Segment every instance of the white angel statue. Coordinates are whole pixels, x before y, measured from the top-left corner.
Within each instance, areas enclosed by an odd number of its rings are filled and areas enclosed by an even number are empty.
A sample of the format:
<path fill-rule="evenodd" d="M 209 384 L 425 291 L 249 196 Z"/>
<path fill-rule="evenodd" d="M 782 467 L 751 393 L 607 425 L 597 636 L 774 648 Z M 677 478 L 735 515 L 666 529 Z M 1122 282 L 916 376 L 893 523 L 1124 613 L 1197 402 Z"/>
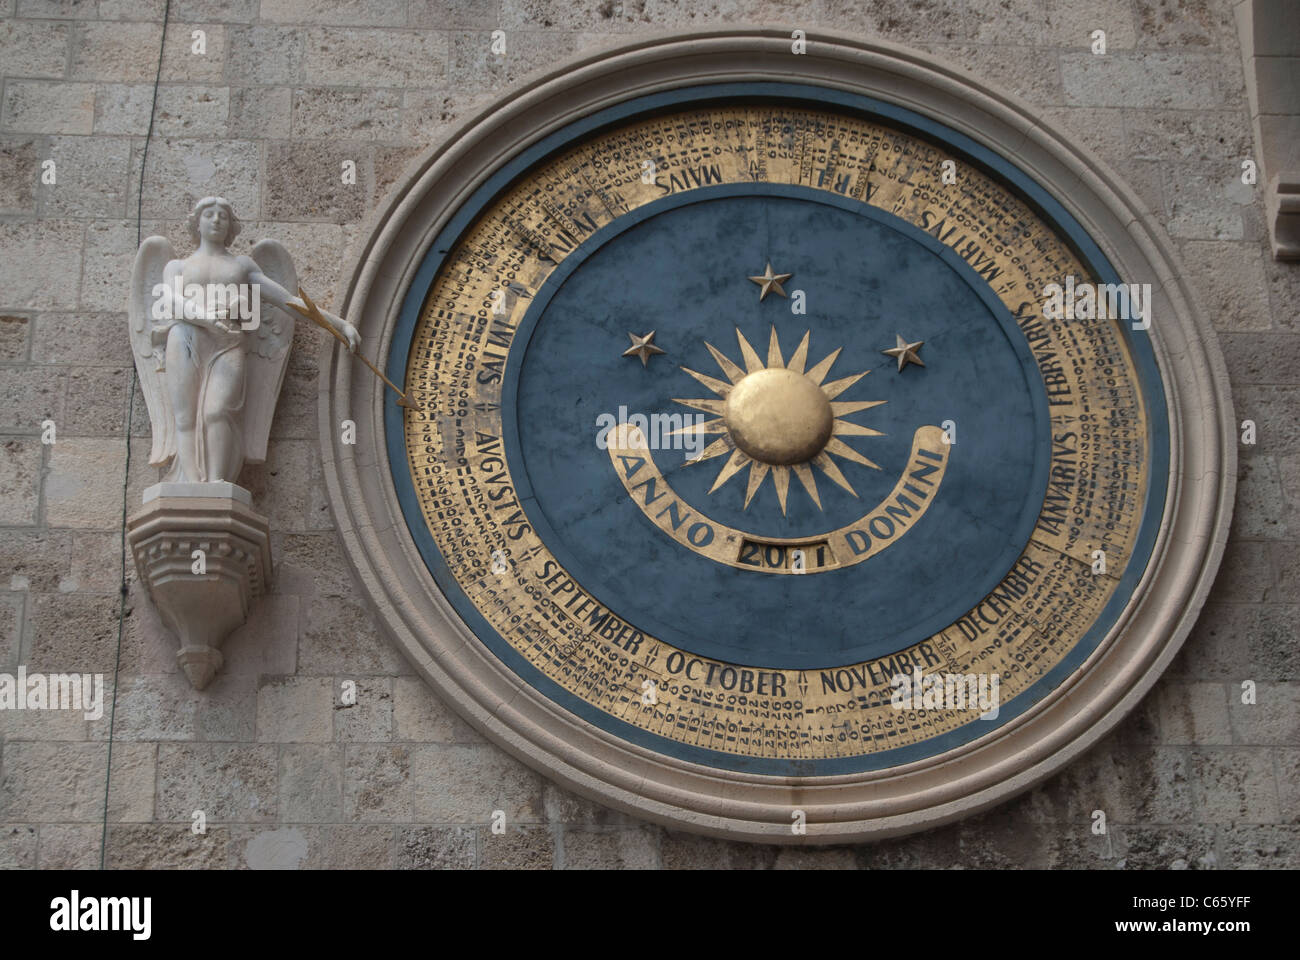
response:
<path fill-rule="evenodd" d="M 170 466 L 164 479 L 175 482 L 237 482 L 243 463 L 265 461 L 269 430 L 286 369 L 297 309 L 307 314 L 307 304 L 292 292 L 299 289 L 294 264 L 279 242 L 264 238 L 245 256 L 232 254 L 227 248 L 242 228 L 231 205 L 225 198 L 209 196 L 197 201 L 188 219 L 191 236 L 199 246 L 187 259 L 178 259 L 168 239 L 155 235 L 144 240 L 134 262 L 128 306 L 129 335 L 152 426 L 151 465 Z M 361 342 L 354 325 L 321 309 L 316 315 L 325 319 L 354 353 Z"/>

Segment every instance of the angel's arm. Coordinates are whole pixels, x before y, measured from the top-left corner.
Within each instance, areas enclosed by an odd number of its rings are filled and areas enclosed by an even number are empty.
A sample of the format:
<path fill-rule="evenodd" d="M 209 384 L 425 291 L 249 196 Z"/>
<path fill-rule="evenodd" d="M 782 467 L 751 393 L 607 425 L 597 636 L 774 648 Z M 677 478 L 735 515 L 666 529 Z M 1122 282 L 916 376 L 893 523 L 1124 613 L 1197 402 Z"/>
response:
<path fill-rule="evenodd" d="M 151 306 L 151 311 L 157 310 L 152 319 L 158 320 L 158 312 L 163 318 L 174 320 L 183 318 L 185 306 L 183 299 L 178 301 L 176 297 L 176 278 L 182 276 L 183 261 L 175 258 L 167 262 L 163 272 L 162 283 L 163 288 L 155 303 L 159 301 L 166 306 Z M 155 348 L 165 343 L 171 323 L 159 322 L 151 325 L 151 339 Z"/>
<path fill-rule="evenodd" d="M 267 276 L 263 272 L 251 258 L 241 257 L 248 269 L 248 282 L 259 286 L 261 296 L 282 309 L 291 309 L 290 305 L 306 311 L 308 307 L 304 301 Z M 351 350 L 355 352 L 360 343 L 359 334 L 351 323 L 321 308 L 320 312 L 335 329 L 346 338 Z"/>

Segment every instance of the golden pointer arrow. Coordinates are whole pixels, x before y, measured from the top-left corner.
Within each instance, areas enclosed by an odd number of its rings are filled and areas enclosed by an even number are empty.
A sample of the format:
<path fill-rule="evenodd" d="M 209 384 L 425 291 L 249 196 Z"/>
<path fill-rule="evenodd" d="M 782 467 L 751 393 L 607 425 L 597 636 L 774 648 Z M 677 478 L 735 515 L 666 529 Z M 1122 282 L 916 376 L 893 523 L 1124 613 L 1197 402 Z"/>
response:
<path fill-rule="evenodd" d="M 322 316 L 319 309 L 300 286 L 297 293 L 306 306 L 306 310 L 292 303 L 287 304 L 298 313 L 312 321 L 327 331 L 352 352 L 351 346 L 344 335 L 340 332 Z M 419 405 L 412 401 L 369 360 L 358 352 L 354 354 L 365 363 L 367 367 L 398 395 L 398 406 L 415 410 L 421 409 Z"/>

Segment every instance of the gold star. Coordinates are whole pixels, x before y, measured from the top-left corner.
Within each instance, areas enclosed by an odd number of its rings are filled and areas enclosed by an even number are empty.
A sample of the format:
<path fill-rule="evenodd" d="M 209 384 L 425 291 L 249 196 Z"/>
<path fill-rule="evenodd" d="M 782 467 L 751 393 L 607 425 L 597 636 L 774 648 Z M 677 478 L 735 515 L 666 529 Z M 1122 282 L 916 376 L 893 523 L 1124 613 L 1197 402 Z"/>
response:
<path fill-rule="evenodd" d="M 766 266 L 764 275 L 748 277 L 751 281 L 761 285 L 760 302 L 773 290 L 783 297 L 787 296 L 781 285 L 784 282 L 789 280 L 793 275 L 792 273 L 774 274 L 770 260 Z"/>
<path fill-rule="evenodd" d="M 913 363 L 923 367 L 925 366 L 918 353 L 924 342 L 920 341 L 909 343 L 900 335 L 896 333 L 896 348 L 881 350 L 883 354 L 896 358 L 898 362 L 898 372 L 902 371 L 907 364 Z"/>
<path fill-rule="evenodd" d="M 654 354 L 662 354 L 666 352 L 652 343 L 655 333 L 654 329 L 647 334 L 639 337 L 629 332 L 628 334 L 633 346 L 624 351 L 622 356 L 639 356 L 644 367 L 648 366 L 648 357 Z"/>

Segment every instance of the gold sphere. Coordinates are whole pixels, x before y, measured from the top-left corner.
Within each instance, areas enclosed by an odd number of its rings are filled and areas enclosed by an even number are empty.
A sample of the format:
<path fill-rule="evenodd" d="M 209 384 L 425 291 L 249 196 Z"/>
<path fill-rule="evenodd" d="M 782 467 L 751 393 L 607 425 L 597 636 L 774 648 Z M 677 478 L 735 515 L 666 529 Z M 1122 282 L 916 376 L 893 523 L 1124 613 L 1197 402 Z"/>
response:
<path fill-rule="evenodd" d="M 822 451 L 833 431 L 833 417 L 829 401 L 821 389 L 804 375 L 784 368 L 768 368 L 745 375 L 730 391 L 726 400 L 724 418 L 733 440 L 741 450 L 755 460 L 772 465 L 790 465 L 810 460 Z"/>

